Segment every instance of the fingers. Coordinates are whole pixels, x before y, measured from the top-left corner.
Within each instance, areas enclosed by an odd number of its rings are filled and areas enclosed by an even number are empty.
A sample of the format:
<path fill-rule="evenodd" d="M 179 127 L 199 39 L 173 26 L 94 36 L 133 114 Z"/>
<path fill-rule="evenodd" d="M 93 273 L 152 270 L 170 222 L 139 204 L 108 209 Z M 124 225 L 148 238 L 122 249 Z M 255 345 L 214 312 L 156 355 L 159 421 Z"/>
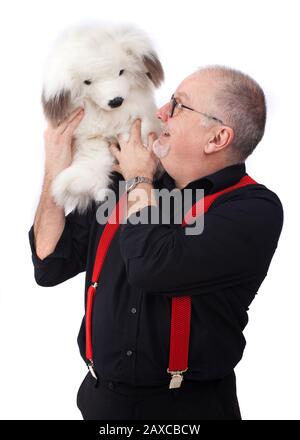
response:
<path fill-rule="evenodd" d="M 81 121 L 84 115 L 84 110 L 85 109 L 82 108 L 78 109 L 69 116 L 66 121 L 62 123 L 59 127 L 60 127 L 60 134 L 63 134 L 71 136 Z"/>
<path fill-rule="evenodd" d="M 124 136 L 121 132 L 120 134 L 117 134 L 117 138 L 120 148 L 121 151 L 123 147 L 125 145 L 126 145 L 127 142 L 126 141 L 124 138 Z"/>
<path fill-rule="evenodd" d="M 139 139 L 135 138 L 137 132 L 131 131 L 130 137 L 129 141 L 127 140 L 126 142 L 126 137 L 122 133 L 117 135 L 118 143 L 119 141 L 120 150 L 122 150 L 127 144 L 131 140 L 131 143 L 133 138 L 134 144 L 142 144 L 141 136 L 141 132 L 138 133 Z M 154 142 L 158 137 L 156 133 L 152 132 L 148 134 L 147 140 L 147 144 L 143 144 L 144 146 L 145 147 L 151 150 Z M 134 122 L 133 127 L 135 124 Z M 131 129 L 134 130 L 134 128 Z"/>
<path fill-rule="evenodd" d="M 73 133 L 81 121 L 84 115 L 84 109 L 81 107 L 72 112 L 60 125 L 54 128 L 49 120 L 46 129 L 44 133 L 44 139 L 47 143 L 51 140 L 55 142 L 68 142 L 72 139 Z"/>
<path fill-rule="evenodd" d="M 78 107 L 69 114 L 66 118 L 61 121 L 60 121 L 59 125 L 62 129 L 63 128 L 72 121 L 77 114 L 85 108 L 81 107 Z"/>
<path fill-rule="evenodd" d="M 120 153 L 121 153 L 117 146 L 117 144 L 111 143 L 109 147 L 110 150 L 113 155 L 117 160 L 119 163 Z"/>
<path fill-rule="evenodd" d="M 141 121 L 140 119 L 136 119 L 132 125 L 130 133 L 130 140 L 132 140 L 140 143 L 142 142 L 141 137 Z"/>
<path fill-rule="evenodd" d="M 152 149 L 152 147 L 154 142 L 157 138 L 157 137 L 156 133 L 149 133 L 148 138 L 148 147 L 151 151 Z"/>
<path fill-rule="evenodd" d="M 55 132 L 60 135 L 64 133 L 70 123 L 76 119 L 78 115 L 80 115 L 82 111 L 84 111 L 83 107 L 78 107 L 80 108 L 75 109 L 69 116 L 62 121 L 58 123 L 58 125 L 53 124 L 51 121 L 48 121 L 48 124 L 47 129 Z"/>

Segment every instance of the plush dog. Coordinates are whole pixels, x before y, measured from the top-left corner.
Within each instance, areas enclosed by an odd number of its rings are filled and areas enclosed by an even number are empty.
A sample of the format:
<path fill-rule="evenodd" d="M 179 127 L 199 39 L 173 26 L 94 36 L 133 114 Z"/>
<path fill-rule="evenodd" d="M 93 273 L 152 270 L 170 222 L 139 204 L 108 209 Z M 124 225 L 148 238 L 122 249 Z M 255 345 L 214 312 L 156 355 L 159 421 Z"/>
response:
<path fill-rule="evenodd" d="M 111 27 L 100 25 L 70 27 L 58 39 L 48 57 L 45 70 L 42 100 L 45 116 L 55 127 L 80 105 L 85 107 L 84 117 L 74 133 L 74 152 L 72 164 L 55 178 L 52 185 L 52 193 L 57 204 L 64 207 L 69 212 L 75 209 L 82 213 L 87 209 L 92 200 L 99 202 L 105 198 L 110 181 L 110 175 L 114 159 L 108 148 L 110 142 L 118 143 L 116 136 L 121 133 L 127 137 L 133 122 L 137 117 L 142 119 L 142 136 L 144 144 L 147 144 L 147 135 L 151 132 L 161 133 L 160 124 L 155 117 L 156 106 L 154 99 L 154 89 L 160 85 L 164 78 L 163 68 L 146 34 L 135 27 L 122 25 Z"/>

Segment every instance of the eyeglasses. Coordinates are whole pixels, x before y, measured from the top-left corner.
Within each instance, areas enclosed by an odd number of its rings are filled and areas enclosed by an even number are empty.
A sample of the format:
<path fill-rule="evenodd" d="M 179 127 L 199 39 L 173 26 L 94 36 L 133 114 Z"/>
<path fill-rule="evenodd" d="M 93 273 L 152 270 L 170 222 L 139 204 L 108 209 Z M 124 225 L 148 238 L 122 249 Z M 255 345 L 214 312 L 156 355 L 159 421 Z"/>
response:
<path fill-rule="evenodd" d="M 170 103 L 169 117 L 172 118 L 176 107 L 193 111 L 202 115 L 210 119 L 212 119 L 222 124 L 224 124 L 222 120 L 219 119 L 214 116 L 201 112 L 182 104 L 178 102 L 177 101 L 173 94 L 171 98 Z"/>

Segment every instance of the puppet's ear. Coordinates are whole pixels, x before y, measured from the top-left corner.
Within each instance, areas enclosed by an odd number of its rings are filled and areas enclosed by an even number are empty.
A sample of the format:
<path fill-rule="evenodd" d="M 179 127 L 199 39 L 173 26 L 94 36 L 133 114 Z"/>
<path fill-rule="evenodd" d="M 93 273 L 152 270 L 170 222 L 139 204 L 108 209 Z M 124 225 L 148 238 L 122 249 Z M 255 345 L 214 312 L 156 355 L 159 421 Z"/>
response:
<path fill-rule="evenodd" d="M 131 25 L 122 25 L 116 29 L 115 32 L 118 37 L 118 39 L 127 53 L 133 56 L 143 63 L 143 69 L 156 88 L 157 86 L 158 88 L 164 79 L 164 72 L 160 61 L 149 38 L 143 30 Z"/>
<path fill-rule="evenodd" d="M 164 73 L 163 68 L 159 59 L 156 53 L 154 52 L 147 53 L 149 54 L 143 56 L 143 61 L 147 72 L 146 73 L 150 80 L 153 82 L 154 86 L 158 88 L 164 80 Z"/>
<path fill-rule="evenodd" d="M 61 90 L 61 91 L 47 99 L 44 91 L 42 94 L 42 103 L 44 112 L 46 119 L 50 121 L 54 126 L 58 125 L 60 121 L 64 120 L 67 117 L 71 110 L 71 95 L 70 91 L 66 90 Z"/>

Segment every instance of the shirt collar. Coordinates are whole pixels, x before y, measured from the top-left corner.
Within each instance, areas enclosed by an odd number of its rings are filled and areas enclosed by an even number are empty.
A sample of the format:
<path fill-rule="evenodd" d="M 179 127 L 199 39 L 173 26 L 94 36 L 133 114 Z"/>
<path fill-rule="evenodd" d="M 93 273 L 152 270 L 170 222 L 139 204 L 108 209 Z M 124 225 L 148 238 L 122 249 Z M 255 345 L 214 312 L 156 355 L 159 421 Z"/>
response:
<path fill-rule="evenodd" d="M 211 174 L 189 183 L 185 188 L 198 189 L 204 189 L 206 194 L 214 193 L 232 185 L 236 183 L 246 174 L 246 170 L 245 163 L 231 165 Z M 165 172 L 161 178 L 162 186 L 170 190 L 175 189 L 175 183 L 173 178 Z"/>

